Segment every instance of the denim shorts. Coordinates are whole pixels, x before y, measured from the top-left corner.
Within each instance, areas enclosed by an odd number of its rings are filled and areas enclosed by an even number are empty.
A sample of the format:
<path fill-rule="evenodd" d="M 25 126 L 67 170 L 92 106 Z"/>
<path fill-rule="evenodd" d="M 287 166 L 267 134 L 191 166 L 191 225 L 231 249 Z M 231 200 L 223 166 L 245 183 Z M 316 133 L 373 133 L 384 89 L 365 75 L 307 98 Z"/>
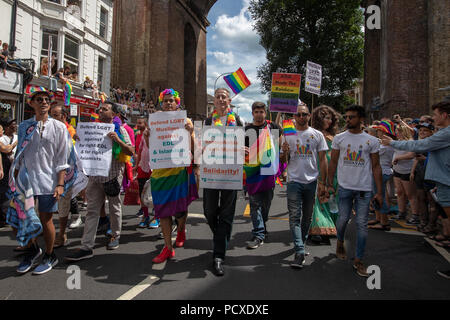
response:
<path fill-rule="evenodd" d="M 58 211 L 58 202 L 55 197 L 52 196 L 54 195 L 39 195 L 34 198 L 36 199 L 37 197 L 38 203 L 38 210 L 39 212 L 50 213 L 57 213 Z"/>
<path fill-rule="evenodd" d="M 443 207 L 450 207 L 450 186 L 439 183 L 436 183 L 437 189 L 436 194 L 439 204 Z"/>

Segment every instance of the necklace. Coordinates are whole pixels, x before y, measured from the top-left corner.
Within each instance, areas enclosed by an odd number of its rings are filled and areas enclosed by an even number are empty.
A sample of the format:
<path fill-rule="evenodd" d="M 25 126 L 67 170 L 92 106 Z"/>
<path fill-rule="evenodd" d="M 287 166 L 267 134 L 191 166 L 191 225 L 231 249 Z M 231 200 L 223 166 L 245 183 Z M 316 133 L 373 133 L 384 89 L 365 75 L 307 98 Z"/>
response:
<path fill-rule="evenodd" d="M 236 120 L 235 115 L 231 108 L 228 108 L 227 111 L 227 119 L 226 126 L 236 126 Z M 215 109 L 212 115 L 213 121 L 215 126 L 223 126 L 223 125 L 218 114 L 216 110 Z"/>

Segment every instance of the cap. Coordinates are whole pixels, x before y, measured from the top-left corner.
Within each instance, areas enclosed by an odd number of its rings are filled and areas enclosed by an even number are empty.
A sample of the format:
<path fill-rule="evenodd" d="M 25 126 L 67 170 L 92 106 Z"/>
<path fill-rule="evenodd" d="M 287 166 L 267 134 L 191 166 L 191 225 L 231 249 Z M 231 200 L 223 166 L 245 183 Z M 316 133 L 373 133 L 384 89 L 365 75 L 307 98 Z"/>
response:
<path fill-rule="evenodd" d="M 435 128 L 432 124 L 428 123 L 424 122 L 426 123 L 422 123 L 415 127 L 418 129 L 420 129 L 422 127 L 426 128 L 432 131 L 436 130 L 435 129 Z"/>
<path fill-rule="evenodd" d="M 27 103 L 31 103 L 30 102 L 36 94 L 44 93 L 47 94 L 50 100 L 50 103 L 53 102 L 54 98 L 54 96 L 53 92 L 47 90 L 46 88 L 42 87 L 32 87 L 30 88 L 30 92 L 28 95 L 27 99 Z"/>
<path fill-rule="evenodd" d="M 419 124 L 420 122 L 420 120 L 419 119 L 415 119 L 411 121 L 410 120 L 409 124 Z"/>

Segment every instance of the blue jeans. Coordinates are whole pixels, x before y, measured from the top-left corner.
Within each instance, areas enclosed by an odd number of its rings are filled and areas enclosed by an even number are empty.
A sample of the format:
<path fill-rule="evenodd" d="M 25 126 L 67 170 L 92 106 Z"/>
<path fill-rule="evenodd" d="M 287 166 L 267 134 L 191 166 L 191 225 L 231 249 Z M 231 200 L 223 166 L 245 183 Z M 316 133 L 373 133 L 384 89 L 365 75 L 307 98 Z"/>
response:
<path fill-rule="evenodd" d="M 386 201 L 386 188 L 387 182 L 394 176 L 392 175 L 387 175 L 383 174 L 382 177 L 382 196 L 383 202 L 379 211 L 382 214 L 388 214 L 389 212 L 389 208 Z M 373 183 L 373 188 L 375 194 L 377 191 L 375 181 Z"/>
<path fill-rule="evenodd" d="M 339 200 L 338 207 L 339 205 L 339 214 L 336 225 L 337 231 L 337 237 L 339 241 L 344 241 L 346 227 L 351 216 L 354 203 L 356 215 L 357 235 L 356 254 L 356 258 L 361 259 L 363 258 L 365 249 L 368 232 L 367 223 L 368 225 L 368 218 L 370 201 L 372 197 L 372 191 L 357 191 L 345 189 L 339 186 L 338 192 Z"/>
<path fill-rule="evenodd" d="M 289 215 L 289 223 L 294 241 L 294 249 L 297 254 L 305 254 L 305 243 L 311 223 L 316 191 L 317 181 L 307 184 L 303 184 L 295 182 L 289 182 L 287 186 L 287 200 Z"/>
<path fill-rule="evenodd" d="M 250 213 L 253 225 L 252 235 L 257 238 L 261 240 L 265 240 L 266 223 L 268 219 L 271 204 L 274 194 L 273 188 L 266 191 L 260 192 L 249 196 L 250 208 Z"/>

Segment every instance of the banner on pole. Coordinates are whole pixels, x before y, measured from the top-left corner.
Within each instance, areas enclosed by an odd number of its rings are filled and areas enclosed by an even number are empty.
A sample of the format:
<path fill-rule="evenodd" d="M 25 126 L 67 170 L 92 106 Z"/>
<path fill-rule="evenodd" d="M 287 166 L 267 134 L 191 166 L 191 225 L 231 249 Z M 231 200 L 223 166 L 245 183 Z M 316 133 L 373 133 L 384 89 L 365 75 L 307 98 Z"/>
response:
<path fill-rule="evenodd" d="M 300 91 L 301 76 L 300 74 L 280 73 L 272 73 L 272 84 L 270 106 L 270 111 L 275 112 L 296 113 L 297 109 Z"/>
<path fill-rule="evenodd" d="M 307 66 L 305 82 L 305 91 L 313 94 L 320 95 L 321 90 L 322 72 L 322 66 L 309 61 L 307 61 Z"/>

